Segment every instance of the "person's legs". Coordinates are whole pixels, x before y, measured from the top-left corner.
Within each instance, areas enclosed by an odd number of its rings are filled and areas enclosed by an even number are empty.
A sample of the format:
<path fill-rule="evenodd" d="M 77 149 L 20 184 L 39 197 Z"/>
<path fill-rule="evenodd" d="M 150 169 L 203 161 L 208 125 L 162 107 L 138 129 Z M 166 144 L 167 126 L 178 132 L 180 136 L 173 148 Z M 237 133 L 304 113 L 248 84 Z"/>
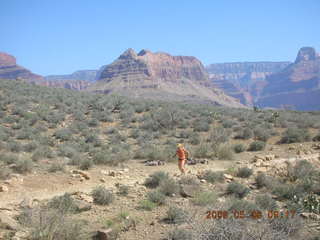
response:
<path fill-rule="evenodd" d="M 184 167 L 185 163 L 185 159 L 181 160 L 179 160 L 179 164 L 178 165 L 180 170 L 182 174 L 185 174 L 185 168 Z"/>

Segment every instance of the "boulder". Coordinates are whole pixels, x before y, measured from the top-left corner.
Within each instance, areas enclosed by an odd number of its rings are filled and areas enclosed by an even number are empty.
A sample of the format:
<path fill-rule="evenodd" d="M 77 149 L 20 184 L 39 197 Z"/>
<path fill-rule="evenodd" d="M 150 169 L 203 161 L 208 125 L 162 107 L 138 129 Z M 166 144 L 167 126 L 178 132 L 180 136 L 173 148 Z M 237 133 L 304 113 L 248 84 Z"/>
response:
<path fill-rule="evenodd" d="M 73 170 L 72 173 L 75 174 L 79 174 L 80 175 L 87 180 L 91 179 L 90 178 L 89 174 L 81 170 Z"/>
<path fill-rule="evenodd" d="M 224 178 L 229 180 L 233 180 L 233 176 L 229 174 L 223 174 Z"/>
<path fill-rule="evenodd" d="M 104 229 L 98 230 L 96 234 L 93 239 L 96 240 L 110 240 L 112 239 L 111 232 L 112 234 L 112 229 L 108 228 L 110 229 Z"/>
<path fill-rule="evenodd" d="M 76 207 L 78 212 L 82 212 L 91 210 L 92 207 L 91 204 L 88 203 L 84 201 L 78 200 L 74 200 L 74 203 Z"/>
<path fill-rule="evenodd" d="M 9 190 L 9 188 L 8 187 L 4 185 L 0 185 L 0 192 L 8 192 Z"/>
<path fill-rule="evenodd" d="M 10 216 L 7 215 L 3 213 L 1 213 L 0 216 L 0 225 L 2 229 L 13 230 L 18 230 L 19 228 L 19 226 L 16 220 L 15 220 Z"/>

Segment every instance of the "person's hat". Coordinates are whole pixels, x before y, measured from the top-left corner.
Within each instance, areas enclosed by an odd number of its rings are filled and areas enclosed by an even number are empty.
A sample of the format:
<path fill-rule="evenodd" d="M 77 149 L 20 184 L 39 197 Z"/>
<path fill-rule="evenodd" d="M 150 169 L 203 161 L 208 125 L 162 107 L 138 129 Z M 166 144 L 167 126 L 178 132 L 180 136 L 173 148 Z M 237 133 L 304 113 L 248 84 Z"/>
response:
<path fill-rule="evenodd" d="M 179 148 L 183 147 L 183 145 L 181 144 L 177 144 L 178 149 Z"/>

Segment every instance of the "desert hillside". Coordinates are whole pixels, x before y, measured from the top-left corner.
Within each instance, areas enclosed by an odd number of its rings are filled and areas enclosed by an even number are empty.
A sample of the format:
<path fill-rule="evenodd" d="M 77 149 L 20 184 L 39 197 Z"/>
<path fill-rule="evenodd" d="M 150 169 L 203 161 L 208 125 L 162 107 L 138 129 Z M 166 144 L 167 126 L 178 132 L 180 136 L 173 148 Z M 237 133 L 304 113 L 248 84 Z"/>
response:
<path fill-rule="evenodd" d="M 320 205 L 319 201 L 320 165 L 320 112 L 255 110 L 198 104 L 127 98 L 123 96 L 81 92 L 34 85 L 19 81 L 0 80 L 0 239 L 64 240 L 95 239 L 145 239 L 174 240 L 237 239 L 268 240 L 301 239 L 314 240 L 319 234 Z M 180 175 L 175 154 L 177 143 L 182 143 L 190 153 L 186 176 Z"/>

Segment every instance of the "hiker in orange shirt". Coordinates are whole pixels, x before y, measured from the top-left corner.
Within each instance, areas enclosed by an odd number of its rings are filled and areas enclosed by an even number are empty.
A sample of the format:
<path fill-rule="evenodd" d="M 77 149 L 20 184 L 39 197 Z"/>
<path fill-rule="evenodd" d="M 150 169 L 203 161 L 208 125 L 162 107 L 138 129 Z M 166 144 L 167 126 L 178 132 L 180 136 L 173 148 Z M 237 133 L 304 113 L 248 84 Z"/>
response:
<path fill-rule="evenodd" d="M 175 156 L 173 157 L 178 156 L 179 160 L 178 166 L 182 174 L 185 174 L 185 169 L 184 167 L 189 154 L 189 152 L 184 148 L 182 144 L 178 144 L 177 146 L 177 150 L 175 155 L 173 155 Z"/>

